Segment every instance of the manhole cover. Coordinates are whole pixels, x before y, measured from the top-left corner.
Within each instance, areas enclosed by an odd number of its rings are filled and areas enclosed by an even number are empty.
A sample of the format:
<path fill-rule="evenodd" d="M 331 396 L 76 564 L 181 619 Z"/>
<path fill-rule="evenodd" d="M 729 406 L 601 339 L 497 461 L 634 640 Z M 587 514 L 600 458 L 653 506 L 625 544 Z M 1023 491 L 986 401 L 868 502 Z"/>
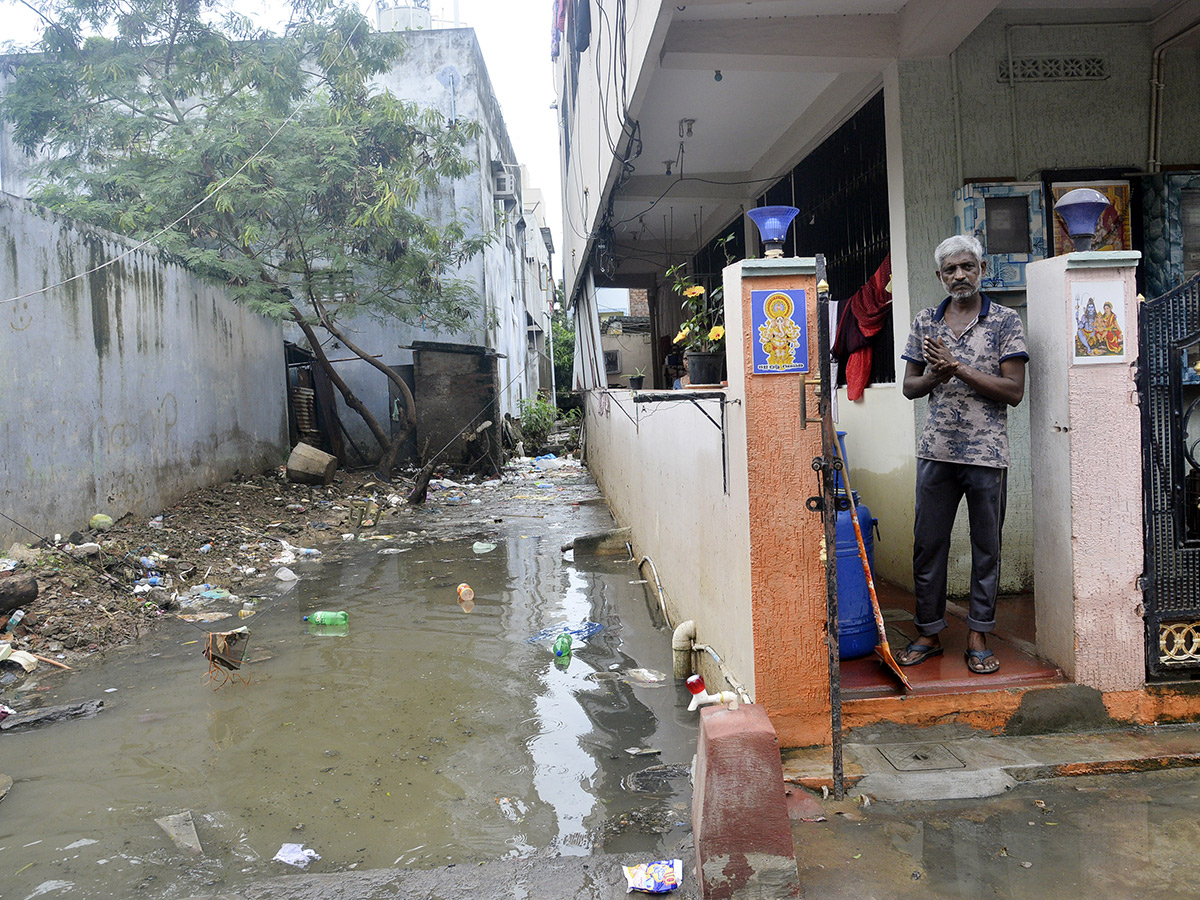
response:
<path fill-rule="evenodd" d="M 948 748 L 941 744 L 919 744 L 888 748 L 877 748 L 881 754 L 896 770 L 904 772 L 929 771 L 964 768 L 966 764 Z"/>

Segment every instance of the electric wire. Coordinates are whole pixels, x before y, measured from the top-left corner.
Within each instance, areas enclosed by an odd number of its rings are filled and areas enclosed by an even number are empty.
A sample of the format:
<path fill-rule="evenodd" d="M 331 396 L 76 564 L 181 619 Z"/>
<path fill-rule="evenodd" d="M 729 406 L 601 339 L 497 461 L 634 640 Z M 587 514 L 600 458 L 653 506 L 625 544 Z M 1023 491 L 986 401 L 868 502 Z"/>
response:
<path fill-rule="evenodd" d="M 127 249 L 122 253 L 98 265 L 53 284 L 9 298 L 0 299 L 0 304 L 11 303 L 43 294 L 91 275 L 115 264 L 149 245 L 176 226 L 223 191 L 225 187 L 265 152 L 275 139 L 305 108 L 306 103 L 318 93 L 315 85 L 298 101 L 294 110 L 274 131 L 257 151 L 244 161 L 239 168 L 227 177 L 179 217 L 148 238 Z M 362 24 L 367 20 L 361 15 L 331 64 L 335 64 L 345 52 Z"/>

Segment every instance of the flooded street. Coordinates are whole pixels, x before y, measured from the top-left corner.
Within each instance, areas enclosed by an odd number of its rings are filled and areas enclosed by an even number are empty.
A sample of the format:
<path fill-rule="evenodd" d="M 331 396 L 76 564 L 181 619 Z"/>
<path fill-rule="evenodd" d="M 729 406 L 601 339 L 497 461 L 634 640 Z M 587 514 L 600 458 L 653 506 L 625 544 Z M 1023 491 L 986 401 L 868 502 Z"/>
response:
<path fill-rule="evenodd" d="M 690 834 L 690 789 L 685 772 L 695 750 L 697 715 L 686 711 L 687 693 L 671 679 L 670 637 L 632 561 L 569 561 L 559 546 L 579 534 L 612 526 L 604 506 L 559 504 L 481 527 L 461 541 L 426 545 L 372 540 L 329 545 L 322 560 L 294 565 L 301 579 L 246 620 L 226 619 L 212 630 L 249 625 L 250 685 L 205 686 L 204 627 L 172 619 L 141 644 L 92 660 L 71 674 L 40 668 L 22 687 L 42 694 L 46 705 L 101 698 L 106 704 L 99 716 L 0 735 L 0 767 L 16 784 L 0 808 L 0 865 L 4 897 L 181 897 L 230 890 L 259 878 L 300 871 L 271 858 L 288 842 L 318 853 L 308 873 L 398 866 L 424 868 L 516 857 L 633 852 L 652 857 L 673 852 Z M 153 820 L 191 809 L 204 856 L 192 858 L 179 850 Z M 319 609 L 348 611 L 350 628 L 344 636 L 309 634 L 301 617 Z M 576 645 L 567 665 L 555 664 L 552 633 L 565 625 L 586 630 L 589 622 L 601 627 Z M 466 614 L 455 601 L 461 581 L 475 589 L 475 608 Z M 659 750 L 658 755 L 631 755 L 627 749 Z M 477 553 L 479 539 L 496 547 Z"/>

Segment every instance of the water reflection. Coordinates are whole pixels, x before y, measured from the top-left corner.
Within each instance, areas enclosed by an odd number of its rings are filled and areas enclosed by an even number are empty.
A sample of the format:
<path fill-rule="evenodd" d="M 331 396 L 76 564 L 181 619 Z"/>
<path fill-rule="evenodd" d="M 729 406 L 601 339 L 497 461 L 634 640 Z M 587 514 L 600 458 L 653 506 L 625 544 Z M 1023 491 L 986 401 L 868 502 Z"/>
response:
<path fill-rule="evenodd" d="M 200 629 L 175 621 L 144 646 L 95 660 L 72 674 L 42 681 L 47 704 L 103 696 L 108 704 L 100 716 L 24 733 L 5 733 L 0 768 L 18 782 L 0 810 L 0 860 L 7 896 L 125 897 L 136 888 L 152 898 L 231 890 L 247 879 L 291 871 L 271 859 L 283 843 L 301 843 L 322 855 L 309 871 L 400 865 L 431 866 L 545 852 L 570 854 L 627 846 L 644 854 L 667 848 L 687 801 L 685 784 L 675 796 L 631 795 L 621 780 L 652 763 L 687 763 L 695 747 L 695 721 L 675 685 L 633 685 L 617 676 L 635 666 L 670 672 L 669 635 L 655 629 L 633 566 L 621 562 L 588 567 L 564 561 L 558 535 L 513 535 L 495 537 L 496 550 L 476 555 L 469 541 L 380 556 L 377 545 L 346 545 L 320 562 L 296 566 L 302 580 L 249 620 L 251 684 L 214 691 L 201 685 Z M 528 642 L 543 627 L 586 621 L 605 626 L 574 652 L 566 668 L 555 667 L 549 642 Z M 186 809 L 192 810 L 206 857 L 185 862 L 153 820 Z M 310 634 L 302 616 L 318 609 L 348 610 L 350 626 L 344 637 Z M 458 606 L 456 586 L 464 580 L 474 586 L 476 608 L 468 615 Z M 651 808 L 653 830 L 618 825 L 634 811 Z M 635 759 L 624 751 L 631 746 L 653 746 L 662 756 Z"/>

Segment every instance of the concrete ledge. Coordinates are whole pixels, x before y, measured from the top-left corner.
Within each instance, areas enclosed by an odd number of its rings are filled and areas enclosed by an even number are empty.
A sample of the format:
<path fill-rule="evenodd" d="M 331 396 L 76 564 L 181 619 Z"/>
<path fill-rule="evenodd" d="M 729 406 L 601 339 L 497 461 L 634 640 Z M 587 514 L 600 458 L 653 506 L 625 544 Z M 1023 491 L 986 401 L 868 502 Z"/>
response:
<path fill-rule="evenodd" d="M 630 528 L 626 527 L 603 532 L 581 535 L 562 545 L 562 552 L 573 550 L 578 558 L 585 556 L 628 556 L 630 552 L 627 543 L 632 540 Z"/>
<path fill-rule="evenodd" d="M 1200 727 L 1170 727 L 1085 733 L 951 739 L 933 737 L 922 742 L 919 728 L 913 731 L 913 741 L 845 745 L 846 784 L 877 800 L 941 800 L 977 798 L 1002 794 L 1016 784 L 1062 777 L 1131 773 L 1200 766 Z M 789 752 L 783 767 L 785 781 L 814 789 L 831 786 L 831 760 L 828 749 Z"/>
<path fill-rule="evenodd" d="M 783 775 L 777 737 L 763 706 L 743 705 L 738 708 L 710 707 L 701 710 L 693 799 L 693 816 L 697 877 L 704 900 L 772 900 L 799 895 L 799 880 L 783 782 Z"/>

